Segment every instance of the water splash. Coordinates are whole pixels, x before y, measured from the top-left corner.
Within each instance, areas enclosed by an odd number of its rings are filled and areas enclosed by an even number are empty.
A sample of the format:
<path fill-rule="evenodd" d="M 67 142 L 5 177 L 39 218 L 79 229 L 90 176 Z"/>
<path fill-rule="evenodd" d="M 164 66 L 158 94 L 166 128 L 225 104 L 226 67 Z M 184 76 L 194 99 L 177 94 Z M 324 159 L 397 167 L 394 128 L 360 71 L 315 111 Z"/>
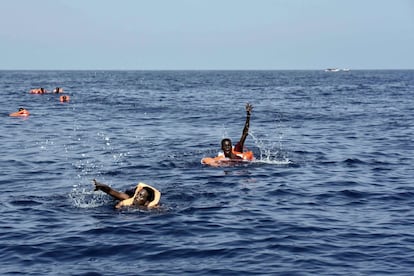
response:
<path fill-rule="evenodd" d="M 97 193 L 93 191 L 90 189 L 88 190 L 85 188 L 80 187 L 80 185 L 74 185 L 74 187 L 68 196 L 73 205 L 74 206 L 78 208 L 86 208 L 84 209 L 100 207 L 108 204 L 108 201 L 104 194 Z"/>
<path fill-rule="evenodd" d="M 260 163 L 280 165 L 285 165 L 293 163 L 288 157 L 286 152 L 282 149 L 282 140 L 283 136 L 281 134 L 277 142 L 270 140 L 266 141 L 257 137 L 250 131 L 249 134 L 252 138 L 260 153 L 259 157 L 256 157 L 255 163 Z"/>

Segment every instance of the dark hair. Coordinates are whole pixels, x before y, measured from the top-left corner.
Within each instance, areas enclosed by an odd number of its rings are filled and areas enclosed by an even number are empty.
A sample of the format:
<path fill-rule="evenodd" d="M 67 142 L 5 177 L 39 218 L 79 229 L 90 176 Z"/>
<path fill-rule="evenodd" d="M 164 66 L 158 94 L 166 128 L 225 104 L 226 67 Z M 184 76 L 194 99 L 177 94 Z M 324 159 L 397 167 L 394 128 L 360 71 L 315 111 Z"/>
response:
<path fill-rule="evenodd" d="M 231 143 L 231 139 L 227 138 L 224 138 L 223 140 L 222 138 L 221 145 L 223 145 L 223 143 L 227 141 Z"/>
<path fill-rule="evenodd" d="M 143 189 L 145 189 L 148 193 L 147 201 L 148 200 L 150 202 L 151 202 L 155 199 L 155 195 L 154 190 L 148 187 L 143 187 Z"/>

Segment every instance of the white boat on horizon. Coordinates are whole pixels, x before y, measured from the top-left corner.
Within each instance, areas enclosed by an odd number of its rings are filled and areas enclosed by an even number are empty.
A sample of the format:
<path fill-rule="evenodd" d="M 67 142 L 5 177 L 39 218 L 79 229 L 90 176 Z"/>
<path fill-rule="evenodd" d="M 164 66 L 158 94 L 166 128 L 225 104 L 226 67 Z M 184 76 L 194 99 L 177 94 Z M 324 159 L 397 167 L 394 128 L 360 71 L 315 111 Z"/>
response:
<path fill-rule="evenodd" d="M 351 70 L 347 68 L 342 69 L 336 68 L 328 68 L 324 70 L 326 71 L 324 72 L 337 72 L 342 71 L 347 72 Z"/>
<path fill-rule="evenodd" d="M 341 70 L 337 68 L 328 68 L 324 70 L 326 71 L 324 72 L 338 72 Z"/>

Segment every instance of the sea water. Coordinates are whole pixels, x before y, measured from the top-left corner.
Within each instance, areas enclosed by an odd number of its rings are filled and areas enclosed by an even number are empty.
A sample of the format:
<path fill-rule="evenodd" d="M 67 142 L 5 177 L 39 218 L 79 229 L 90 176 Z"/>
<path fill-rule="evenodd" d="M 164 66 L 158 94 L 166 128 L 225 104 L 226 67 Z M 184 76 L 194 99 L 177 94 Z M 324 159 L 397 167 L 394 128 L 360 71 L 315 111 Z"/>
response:
<path fill-rule="evenodd" d="M 51 275 L 387 275 L 411 275 L 414 271 L 414 186 L 413 182 L 414 130 L 414 70 L 327 72 L 321 71 L 0 71 L 0 140 L 1 146 L 0 169 L 0 274 Z M 116 201 L 104 193 L 93 191 L 93 178 L 123 192 L 141 182 L 153 185 L 162 192 L 160 209 L 149 211 L 133 209 L 114 210 Z M 250 132 L 245 144 L 256 156 L 256 161 L 231 167 L 211 168 L 199 163 L 203 157 L 217 155 L 222 137 L 229 137 L 235 142 L 240 138 L 246 117 L 245 103 L 253 104 Z M 28 91 L 39 86 L 51 91 L 61 86 L 71 102 L 61 104 L 58 94 L 32 95 Z M 28 118 L 8 117 L 21 106 L 32 112 Z"/>

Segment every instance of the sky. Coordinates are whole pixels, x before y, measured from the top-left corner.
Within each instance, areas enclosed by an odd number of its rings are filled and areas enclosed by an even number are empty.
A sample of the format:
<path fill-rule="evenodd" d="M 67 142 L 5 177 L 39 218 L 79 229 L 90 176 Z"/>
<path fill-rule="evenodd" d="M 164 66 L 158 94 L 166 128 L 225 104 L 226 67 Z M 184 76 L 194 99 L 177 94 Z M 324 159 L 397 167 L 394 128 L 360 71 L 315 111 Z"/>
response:
<path fill-rule="evenodd" d="M 371 69 L 414 69 L 414 0 L 116 0 L 0 0 L 0 70 L 315 70 L 328 68 Z"/>

